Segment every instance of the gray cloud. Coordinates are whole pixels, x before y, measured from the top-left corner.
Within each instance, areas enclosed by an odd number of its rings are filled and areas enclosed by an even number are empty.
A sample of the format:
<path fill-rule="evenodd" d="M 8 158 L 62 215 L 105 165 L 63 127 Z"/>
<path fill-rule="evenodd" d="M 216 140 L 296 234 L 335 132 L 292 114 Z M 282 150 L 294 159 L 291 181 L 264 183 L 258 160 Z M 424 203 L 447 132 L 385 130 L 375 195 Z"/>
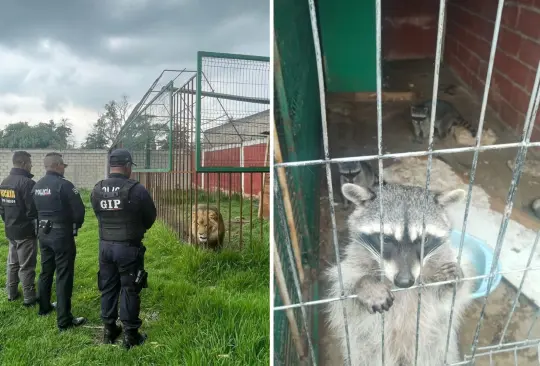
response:
<path fill-rule="evenodd" d="M 3 48 L 19 56 L 12 61 L 8 71 L 0 72 L 0 94 L 10 93 L 19 96 L 31 96 L 41 98 L 45 111 L 61 111 L 71 104 L 74 108 L 98 109 L 110 99 L 118 98 L 125 92 L 134 104 L 164 68 L 195 67 L 197 50 L 269 55 L 269 2 L 265 0 L 98 0 L 90 1 L 68 0 L 55 0 L 49 1 L 31 0 L 18 2 L 0 0 L 0 54 Z M 3 110 L 12 114 L 18 111 L 17 105 L 7 109 L 4 105 Z"/>
<path fill-rule="evenodd" d="M 123 66 L 130 66 L 173 63 L 191 58 L 192 53 L 202 47 L 218 51 L 225 51 L 236 44 L 245 44 L 263 42 L 269 43 L 269 1 L 237 0 L 233 1 L 213 0 L 146 1 L 87 1 L 59 0 L 46 2 L 33 0 L 22 2 L 8 2 L 2 5 L 2 13 L 0 17 L 0 43 L 31 52 L 35 47 L 36 39 L 53 39 L 64 44 L 74 53 L 88 59 L 93 59 Z M 130 46 L 115 50 L 110 46 L 116 40 L 123 40 Z"/>
<path fill-rule="evenodd" d="M 17 112 L 18 108 L 16 105 L 10 104 L 6 104 L 8 105 L 2 105 L 0 108 L 0 109 L 8 115 L 13 115 Z"/>

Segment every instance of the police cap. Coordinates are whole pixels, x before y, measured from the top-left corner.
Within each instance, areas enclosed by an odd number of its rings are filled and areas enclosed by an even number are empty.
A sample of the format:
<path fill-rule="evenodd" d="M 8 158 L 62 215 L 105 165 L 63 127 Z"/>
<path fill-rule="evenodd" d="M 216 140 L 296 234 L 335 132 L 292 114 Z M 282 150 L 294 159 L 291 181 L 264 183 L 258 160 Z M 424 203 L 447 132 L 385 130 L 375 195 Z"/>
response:
<path fill-rule="evenodd" d="M 128 150 L 124 149 L 116 149 L 110 153 L 109 160 L 110 167 L 111 166 L 124 166 L 128 163 L 130 163 L 135 166 L 137 165 L 133 162 L 131 155 Z"/>

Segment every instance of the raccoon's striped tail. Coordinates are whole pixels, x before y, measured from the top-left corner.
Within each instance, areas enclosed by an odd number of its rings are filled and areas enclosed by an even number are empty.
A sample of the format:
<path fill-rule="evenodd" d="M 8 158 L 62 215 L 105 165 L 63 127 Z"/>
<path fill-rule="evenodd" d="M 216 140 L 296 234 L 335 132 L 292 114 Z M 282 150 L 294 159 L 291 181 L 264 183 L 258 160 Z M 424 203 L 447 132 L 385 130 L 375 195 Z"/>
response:
<path fill-rule="evenodd" d="M 477 132 L 477 128 L 471 125 L 472 124 L 463 118 L 464 117 L 459 116 L 457 119 L 456 124 L 460 126 L 465 127 L 470 132 L 473 137 L 476 137 Z"/>

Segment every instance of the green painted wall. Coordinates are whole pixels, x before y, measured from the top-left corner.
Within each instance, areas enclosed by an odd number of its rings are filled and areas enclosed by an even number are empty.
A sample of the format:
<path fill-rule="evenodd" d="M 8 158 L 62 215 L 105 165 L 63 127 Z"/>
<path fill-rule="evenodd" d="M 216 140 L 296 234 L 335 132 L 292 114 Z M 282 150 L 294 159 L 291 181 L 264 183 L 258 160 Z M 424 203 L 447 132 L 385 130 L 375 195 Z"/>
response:
<path fill-rule="evenodd" d="M 376 91 L 376 49 L 375 0 L 318 0 L 318 18 L 323 50 L 323 60 L 325 60 L 325 72 L 327 92 L 357 92 Z"/>

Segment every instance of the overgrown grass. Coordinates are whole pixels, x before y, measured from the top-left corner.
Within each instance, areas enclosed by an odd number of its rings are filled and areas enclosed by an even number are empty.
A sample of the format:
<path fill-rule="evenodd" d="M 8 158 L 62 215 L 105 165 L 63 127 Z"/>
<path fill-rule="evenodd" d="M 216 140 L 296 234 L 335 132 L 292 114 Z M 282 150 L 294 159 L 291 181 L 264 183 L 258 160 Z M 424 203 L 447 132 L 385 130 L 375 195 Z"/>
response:
<path fill-rule="evenodd" d="M 37 308 L 25 309 L 20 301 L 8 302 L 4 291 L 0 299 L 0 364 L 5 365 L 235 365 L 269 365 L 269 259 L 268 240 L 246 248 L 242 251 L 225 249 L 222 253 L 214 253 L 179 244 L 172 232 L 159 222 L 146 234 L 144 243 L 147 248 L 145 262 L 149 277 L 149 287 L 141 292 L 141 309 L 142 329 L 149 337 L 145 345 L 126 352 L 120 345 L 101 345 L 100 295 L 97 289 L 98 251 L 97 222 L 90 206 L 87 192 L 82 192 L 87 208 L 86 221 L 76 240 L 77 246 L 74 292 L 72 300 L 73 315 L 87 317 L 89 321 L 85 326 L 59 334 L 54 313 L 46 317 L 37 317 Z M 0 225 L 0 258 L 7 258 L 7 247 L 2 225 Z M 3 266 L 0 282 L 5 285 L 5 259 L 1 259 Z M 38 263 L 37 274 L 41 271 Z"/>

